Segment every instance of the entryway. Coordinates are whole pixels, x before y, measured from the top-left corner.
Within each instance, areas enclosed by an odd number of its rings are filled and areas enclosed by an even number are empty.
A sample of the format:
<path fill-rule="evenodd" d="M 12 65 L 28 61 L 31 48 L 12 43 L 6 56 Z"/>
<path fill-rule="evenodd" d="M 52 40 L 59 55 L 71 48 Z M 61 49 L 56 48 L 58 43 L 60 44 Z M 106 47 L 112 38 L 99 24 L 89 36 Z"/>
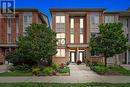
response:
<path fill-rule="evenodd" d="M 76 53 L 75 51 L 71 52 L 70 53 L 70 62 L 72 63 L 76 63 L 76 61 L 81 60 L 79 61 L 84 62 L 84 52 L 80 52 Z"/>

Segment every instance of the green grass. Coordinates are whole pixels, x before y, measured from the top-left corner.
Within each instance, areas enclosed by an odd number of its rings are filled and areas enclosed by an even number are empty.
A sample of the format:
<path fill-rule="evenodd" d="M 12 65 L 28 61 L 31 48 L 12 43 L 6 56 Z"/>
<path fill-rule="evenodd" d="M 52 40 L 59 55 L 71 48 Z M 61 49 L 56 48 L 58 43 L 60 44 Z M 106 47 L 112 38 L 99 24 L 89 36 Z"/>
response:
<path fill-rule="evenodd" d="M 96 86 L 101 87 L 130 87 L 130 83 L 123 84 L 123 83 L 116 84 L 104 83 L 79 83 L 81 84 L 75 83 L 71 84 L 67 83 L 68 84 L 63 83 L 57 84 L 59 83 L 6 83 L 8 84 L 4 83 L 0 83 L 0 87 L 98 87 Z"/>
<path fill-rule="evenodd" d="M 123 75 L 130 76 L 130 70 L 128 70 L 124 68 L 121 66 L 113 65 L 109 65 L 106 67 L 103 65 L 98 64 L 94 65 L 90 65 L 91 70 L 92 70 L 99 74 L 106 75 Z"/>
<path fill-rule="evenodd" d="M 32 76 L 33 75 L 32 72 L 19 71 L 14 71 L 12 72 L 8 72 L 0 73 L 0 77 L 9 76 Z"/>

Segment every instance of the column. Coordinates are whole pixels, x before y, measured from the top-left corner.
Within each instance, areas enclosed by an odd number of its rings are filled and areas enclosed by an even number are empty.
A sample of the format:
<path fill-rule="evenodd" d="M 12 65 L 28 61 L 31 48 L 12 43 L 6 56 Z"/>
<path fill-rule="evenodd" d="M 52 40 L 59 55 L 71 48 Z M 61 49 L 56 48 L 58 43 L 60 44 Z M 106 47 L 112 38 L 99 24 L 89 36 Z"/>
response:
<path fill-rule="evenodd" d="M 80 60 L 79 59 L 79 48 L 77 48 L 76 51 L 76 61 Z"/>

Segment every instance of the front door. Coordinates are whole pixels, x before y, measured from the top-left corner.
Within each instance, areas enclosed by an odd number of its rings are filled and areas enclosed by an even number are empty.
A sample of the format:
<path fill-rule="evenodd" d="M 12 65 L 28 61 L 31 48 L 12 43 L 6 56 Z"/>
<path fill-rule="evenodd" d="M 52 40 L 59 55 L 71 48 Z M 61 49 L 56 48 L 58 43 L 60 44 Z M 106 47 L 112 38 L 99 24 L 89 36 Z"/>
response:
<path fill-rule="evenodd" d="M 70 62 L 75 63 L 76 61 L 76 52 L 70 52 Z"/>
<path fill-rule="evenodd" d="M 79 60 L 82 62 L 84 62 L 84 52 L 79 52 Z"/>

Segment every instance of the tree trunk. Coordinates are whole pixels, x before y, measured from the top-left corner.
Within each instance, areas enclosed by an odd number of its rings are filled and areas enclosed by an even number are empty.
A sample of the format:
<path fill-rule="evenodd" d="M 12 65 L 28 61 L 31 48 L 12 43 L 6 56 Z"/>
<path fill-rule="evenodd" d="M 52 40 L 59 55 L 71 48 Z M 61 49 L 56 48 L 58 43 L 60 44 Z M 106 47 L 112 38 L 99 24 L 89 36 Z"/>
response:
<path fill-rule="evenodd" d="M 105 67 L 107 67 L 107 57 L 103 57 L 105 58 Z"/>
<path fill-rule="evenodd" d="M 49 57 L 48 60 L 48 65 L 51 66 L 52 64 L 52 57 Z"/>

